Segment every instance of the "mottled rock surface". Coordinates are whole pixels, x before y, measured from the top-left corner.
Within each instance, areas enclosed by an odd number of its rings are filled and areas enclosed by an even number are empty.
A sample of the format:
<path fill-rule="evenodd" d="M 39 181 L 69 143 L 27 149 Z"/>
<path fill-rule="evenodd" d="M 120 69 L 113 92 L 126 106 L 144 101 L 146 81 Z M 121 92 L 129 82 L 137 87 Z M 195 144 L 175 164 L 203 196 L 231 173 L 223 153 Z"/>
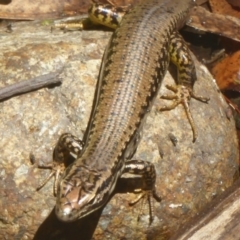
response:
<path fill-rule="evenodd" d="M 111 33 L 100 31 L 66 32 L 58 31 L 50 32 L 50 28 L 35 22 L 20 22 L 13 24 L 13 33 L 6 33 L 4 28 L 0 28 L 0 87 L 2 87 L 64 68 L 60 76 L 63 80 L 61 86 L 45 88 L 8 99 L 0 103 L 0 132 L 1 136 L 0 147 L 1 151 L 0 172 L 1 185 L 0 190 L 0 239 L 91 239 L 134 239 L 167 239 L 183 223 L 194 215 L 199 213 L 209 202 L 232 184 L 238 170 L 238 148 L 234 120 L 229 112 L 229 108 L 208 71 L 201 65 L 197 64 L 198 80 L 195 85 L 195 93 L 212 98 L 208 105 L 191 99 L 191 109 L 198 131 L 198 137 L 196 142 L 192 143 L 192 132 L 182 106 L 168 112 L 160 112 L 156 109 L 168 103 L 158 98 L 145 124 L 142 141 L 134 158 L 151 161 L 155 164 L 157 171 L 157 189 L 163 199 L 161 203 L 154 202 L 155 218 L 151 226 L 148 226 L 148 209 L 146 204 L 139 222 L 136 221 L 140 211 L 139 205 L 131 207 L 127 204 L 135 197 L 134 193 L 124 193 L 123 181 L 119 186 L 119 193 L 115 194 L 105 208 L 79 221 L 67 224 L 58 221 L 53 211 L 55 203 L 51 181 L 41 190 L 37 192 L 36 188 L 43 179 L 48 175 L 48 171 L 41 170 L 31 165 L 28 153 L 33 152 L 37 158 L 44 162 L 51 161 L 53 148 L 59 137 L 64 132 L 69 132 L 81 138 L 86 127 L 91 108 L 94 91 L 103 52 Z M 173 82 L 172 76 L 168 72 L 159 95 L 168 90 L 164 87 L 167 82 Z M 176 138 L 177 142 L 175 146 L 171 140 Z"/>

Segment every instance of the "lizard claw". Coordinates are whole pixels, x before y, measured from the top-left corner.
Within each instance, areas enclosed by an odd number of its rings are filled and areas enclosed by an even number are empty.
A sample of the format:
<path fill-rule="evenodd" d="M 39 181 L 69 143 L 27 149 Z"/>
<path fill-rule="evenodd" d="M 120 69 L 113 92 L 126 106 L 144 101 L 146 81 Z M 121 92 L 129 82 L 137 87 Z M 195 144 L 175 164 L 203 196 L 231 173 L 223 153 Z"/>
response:
<path fill-rule="evenodd" d="M 152 198 L 153 198 L 158 202 L 162 201 L 161 200 L 161 197 L 156 193 L 156 189 L 155 188 L 152 190 L 144 190 L 138 189 L 140 190 L 134 190 L 136 191 L 134 192 L 139 194 L 135 199 L 130 202 L 129 203 L 130 206 L 132 206 L 139 202 L 141 200 L 142 200 L 141 203 L 140 213 L 138 216 L 138 221 L 140 220 L 140 216 L 142 213 L 144 203 L 146 203 L 147 201 L 149 208 L 149 224 L 150 226 L 154 219 L 154 212 Z"/>
<path fill-rule="evenodd" d="M 58 182 L 60 178 L 66 167 L 65 166 L 63 162 L 61 163 L 59 163 L 55 161 L 48 163 L 41 164 L 37 163 L 37 162 L 33 153 L 30 153 L 30 159 L 32 163 L 32 164 L 36 164 L 38 168 L 43 169 L 51 169 L 51 171 L 49 174 L 43 181 L 36 189 L 38 191 L 43 187 L 44 187 L 47 182 L 53 177 L 54 177 L 54 182 L 53 189 L 54 197 L 55 195 L 56 197 L 57 189 Z"/>
<path fill-rule="evenodd" d="M 199 101 L 206 103 L 208 103 L 209 99 L 204 97 L 195 95 L 195 93 L 189 88 L 185 86 L 181 85 L 178 86 L 166 85 L 166 88 L 175 93 L 172 95 L 164 95 L 160 98 L 168 100 L 173 100 L 173 103 L 169 106 L 165 106 L 159 109 L 161 111 L 171 110 L 178 106 L 180 104 L 182 104 L 184 108 L 187 115 L 187 117 L 193 132 L 193 141 L 194 143 L 197 137 L 197 132 L 192 115 L 190 111 L 189 104 L 191 98 L 193 98 Z"/>

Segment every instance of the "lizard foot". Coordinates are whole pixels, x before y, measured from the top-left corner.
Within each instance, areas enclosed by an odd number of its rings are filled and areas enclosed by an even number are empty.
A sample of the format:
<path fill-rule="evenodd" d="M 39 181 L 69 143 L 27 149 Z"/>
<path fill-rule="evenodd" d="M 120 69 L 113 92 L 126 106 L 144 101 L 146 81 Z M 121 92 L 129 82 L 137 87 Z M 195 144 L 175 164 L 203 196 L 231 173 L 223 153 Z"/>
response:
<path fill-rule="evenodd" d="M 173 92 L 175 94 L 171 95 L 165 95 L 161 96 L 162 99 L 171 100 L 173 100 L 173 103 L 169 106 L 165 106 L 159 109 L 160 111 L 164 111 L 174 109 L 177 105 L 182 104 L 184 108 L 187 115 L 187 117 L 193 132 L 193 141 L 194 143 L 197 137 L 197 131 L 191 114 L 189 106 L 190 99 L 193 98 L 199 101 L 206 103 L 208 103 L 209 99 L 209 98 L 204 97 L 195 95 L 195 94 L 192 89 L 182 85 L 174 86 L 170 85 L 166 85 L 166 88 Z"/>
<path fill-rule="evenodd" d="M 135 191 L 135 193 L 139 194 L 133 201 L 129 202 L 129 205 L 132 206 L 139 202 L 141 199 L 141 204 L 140 213 L 138 216 L 138 222 L 140 219 L 140 215 L 142 214 L 143 208 L 144 203 L 147 203 L 149 207 L 149 224 L 150 226 L 154 219 L 154 211 L 152 199 L 154 198 L 157 202 L 161 202 L 161 198 L 156 192 L 155 188 L 152 190 L 144 190 L 140 189 Z"/>
<path fill-rule="evenodd" d="M 60 178 L 66 167 L 65 167 L 64 163 L 59 163 L 55 161 L 49 162 L 51 163 L 41 164 L 37 163 L 36 159 L 35 161 L 35 157 L 31 152 L 30 154 L 30 158 L 31 162 L 35 164 L 36 163 L 38 168 L 43 169 L 51 169 L 51 171 L 49 174 L 43 181 L 36 189 L 38 191 L 43 187 L 44 187 L 49 180 L 53 177 L 54 177 L 54 181 L 53 190 L 54 196 L 56 196 L 57 190 L 57 186 Z"/>

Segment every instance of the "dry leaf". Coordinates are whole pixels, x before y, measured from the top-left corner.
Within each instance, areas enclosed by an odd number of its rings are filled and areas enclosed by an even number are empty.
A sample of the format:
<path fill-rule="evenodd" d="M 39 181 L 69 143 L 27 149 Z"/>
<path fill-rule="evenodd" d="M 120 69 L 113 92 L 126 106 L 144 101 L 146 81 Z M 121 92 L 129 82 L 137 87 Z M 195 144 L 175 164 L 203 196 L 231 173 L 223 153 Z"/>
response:
<path fill-rule="evenodd" d="M 228 56 L 221 61 L 213 67 L 212 72 L 212 73 L 216 80 L 218 85 L 221 90 L 231 90 L 240 91 L 240 51 L 239 51 L 230 56 Z"/>
<path fill-rule="evenodd" d="M 238 0 L 227 0 L 228 3 L 235 7 L 240 7 L 240 1 Z"/>
<path fill-rule="evenodd" d="M 199 30 L 200 30 L 213 33 L 233 39 L 237 41 L 240 41 L 240 31 L 239 33 L 240 25 L 240 19 L 234 17 L 222 15 L 223 14 L 212 13 L 208 11 L 202 7 L 196 7 L 191 11 L 191 15 L 190 17 L 191 21 L 187 22 L 187 25 Z"/>
<path fill-rule="evenodd" d="M 212 12 L 216 13 L 220 13 L 220 14 L 233 16 L 239 18 L 240 18 L 240 11 L 237 10 L 232 7 L 227 1 L 228 0 L 209 0 L 211 6 Z M 239 3 L 239 0 L 238 1 Z"/>

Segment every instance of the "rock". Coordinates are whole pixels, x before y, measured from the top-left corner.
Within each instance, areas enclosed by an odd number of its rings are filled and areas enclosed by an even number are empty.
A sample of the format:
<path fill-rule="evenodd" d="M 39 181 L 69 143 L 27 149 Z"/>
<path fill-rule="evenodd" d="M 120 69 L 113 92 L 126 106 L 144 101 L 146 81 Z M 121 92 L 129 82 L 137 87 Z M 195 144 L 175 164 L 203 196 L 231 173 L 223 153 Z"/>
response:
<path fill-rule="evenodd" d="M 229 188 L 222 194 L 212 201 L 199 215 L 192 219 L 183 227 L 178 231 L 174 235 L 170 240 L 196 240 L 213 239 L 217 240 L 226 239 L 237 240 L 239 239 L 240 221 L 240 183 L 239 178 L 233 186 Z"/>
<path fill-rule="evenodd" d="M 196 93 L 210 98 L 208 105 L 191 99 L 191 110 L 198 132 L 197 142 L 192 143 L 192 132 L 182 105 L 171 111 L 160 112 L 156 109 L 168 103 L 159 98 L 166 91 L 165 84 L 174 82 L 169 72 L 165 77 L 162 88 L 144 127 L 143 138 L 134 159 L 148 160 L 155 164 L 157 171 L 157 190 L 163 199 L 161 203 L 154 202 L 155 218 L 153 222 L 149 227 L 148 205 L 145 205 L 139 221 L 137 219 L 140 213 L 140 204 L 130 208 L 128 203 L 135 197 L 135 193 L 124 193 L 124 186 L 127 175 L 118 185 L 119 190 L 105 207 L 81 220 L 71 223 L 64 223 L 57 220 L 54 211 L 55 199 L 53 195 L 52 181 L 39 191 L 35 191 L 37 187 L 48 174 L 48 171 L 41 170 L 31 165 L 28 154 L 32 151 L 40 162 L 50 162 L 52 157 L 52 151 L 60 135 L 65 132 L 69 132 L 81 138 L 87 125 L 102 55 L 111 33 L 100 31 L 64 32 L 56 30 L 52 34 L 49 27 L 43 26 L 38 22 L 21 22 L 13 24 L 13 33 L 6 33 L 4 28 L 0 28 L 0 65 L 1 87 L 52 72 L 63 68 L 60 78 L 64 79 L 61 86 L 46 88 L 11 98 L 1 102 L 0 121 L 1 140 L 0 144 L 2 152 L 0 166 L 1 187 L 0 192 L 0 239 L 85 239 L 168 239 L 182 223 L 186 222 L 193 216 L 200 213 L 209 202 L 231 186 L 238 171 L 238 147 L 234 120 L 225 101 L 211 76 L 205 67 L 197 63 L 198 80 L 194 88 Z"/>

